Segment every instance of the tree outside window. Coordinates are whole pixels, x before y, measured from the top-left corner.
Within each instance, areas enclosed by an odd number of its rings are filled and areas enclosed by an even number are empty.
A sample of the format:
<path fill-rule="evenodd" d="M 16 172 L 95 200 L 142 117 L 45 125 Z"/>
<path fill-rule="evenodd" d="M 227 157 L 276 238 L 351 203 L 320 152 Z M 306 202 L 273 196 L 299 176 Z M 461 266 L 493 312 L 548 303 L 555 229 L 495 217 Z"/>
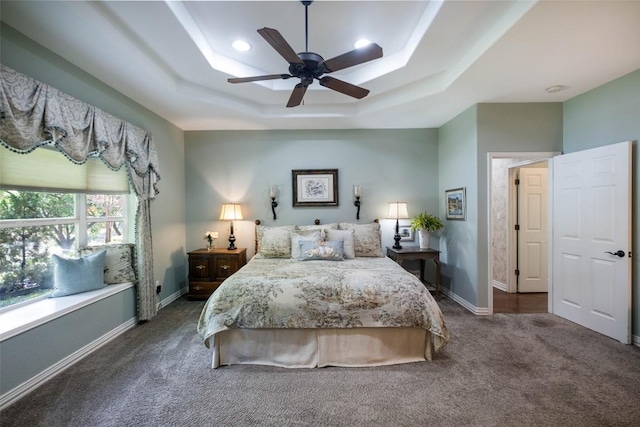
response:
<path fill-rule="evenodd" d="M 126 210 L 125 205 L 126 195 L 90 195 L 67 193 L 0 190 L 0 308 L 15 304 L 27 300 L 47 295 L 53 287 L 53 271 L 52 254 L 67 256 L 73 256 L 80 242 L 84 246 L 123 242 L 126 228 Z"/>

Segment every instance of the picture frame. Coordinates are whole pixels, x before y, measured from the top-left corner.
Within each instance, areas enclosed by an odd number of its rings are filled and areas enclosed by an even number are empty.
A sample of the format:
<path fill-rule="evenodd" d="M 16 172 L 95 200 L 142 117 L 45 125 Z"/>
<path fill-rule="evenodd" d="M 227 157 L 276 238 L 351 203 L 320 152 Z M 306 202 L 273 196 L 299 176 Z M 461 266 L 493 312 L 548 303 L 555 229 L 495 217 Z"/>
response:
<path fill-rule="evenodd" d="M 414 241 L 415 237 L 414 238 L 414 233 L 412 229 L 410 224 L 405 224 L 407 225 L 400 224 L 399 227 L 399 234 L 401 237 L 400 241 Z"/>
<path fill-rule="evenodd" d="M 338 169 L 306 169 L 302 170 L 292 170 L 293 207 L 309 207 L 332 206 L 339 206 L 338 189 Z"/>
<path fill-rule="evenodd" d="M 446 219 L 449 220 L 466 220 L 466 191 L 464 186 L 460 188 L 446 190 L 445 193 Z"/>

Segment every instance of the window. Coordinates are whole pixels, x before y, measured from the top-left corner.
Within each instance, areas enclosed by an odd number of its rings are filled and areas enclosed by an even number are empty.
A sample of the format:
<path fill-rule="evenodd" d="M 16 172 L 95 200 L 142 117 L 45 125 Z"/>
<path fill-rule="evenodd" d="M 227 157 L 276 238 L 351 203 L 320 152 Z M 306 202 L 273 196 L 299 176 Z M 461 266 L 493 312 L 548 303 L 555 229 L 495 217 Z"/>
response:
<path fill-rule="evenodd" d="M 53 284 L 53 271 L 52 254 L 74 256 L 78 247 L 128 242 L 130 224 L 128 206 L 129 194 L 88 194 L 80 193 L 14 190 L 5 188 L 0 191 L 0 309 L 47 295 L 51 291 Z"/>

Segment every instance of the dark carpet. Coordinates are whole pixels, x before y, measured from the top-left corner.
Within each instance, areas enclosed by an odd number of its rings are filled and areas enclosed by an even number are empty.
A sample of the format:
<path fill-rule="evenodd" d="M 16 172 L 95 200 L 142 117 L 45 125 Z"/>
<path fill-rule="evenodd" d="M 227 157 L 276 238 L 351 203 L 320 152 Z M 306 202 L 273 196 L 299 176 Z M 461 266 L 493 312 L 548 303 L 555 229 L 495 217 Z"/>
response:
<path fill-rule="evenodd" d="M 475 316 L 446 298 L 441 304 L 451 335 L 449 345 L 430 362 L 371 368 L 288 369 L 245 365 L 210 369 L 211 355 L 195 332 L 197 318 L 204 303 L 179 300 L 163 309 L 154 320 L 131 329 L 0 413 L 0 425 L 7 426 L 415 426 L 640 426 L 640 348 L 624 345 L 550 314 L 499 314 L 489 317 Z"/>

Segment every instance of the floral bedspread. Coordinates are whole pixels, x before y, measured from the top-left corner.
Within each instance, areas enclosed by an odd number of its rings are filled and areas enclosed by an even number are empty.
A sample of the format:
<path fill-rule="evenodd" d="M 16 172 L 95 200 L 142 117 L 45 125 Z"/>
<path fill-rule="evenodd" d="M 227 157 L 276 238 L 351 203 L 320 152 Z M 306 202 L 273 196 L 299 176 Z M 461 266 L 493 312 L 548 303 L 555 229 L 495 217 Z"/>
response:
<path fill-rule="evenodd" d="M 206 303 L 199 320 L 197 330 L 207 346 L 211 337 L 224 330 L 237 328 L 337 328 L 378 327 L 418 327 L 431 331 L 434 348 L 437 352 L 450 338 L 442 314 L 436 302 L 421 281 L 388 258 L 359 258 L 342 261 L 300 261 L 292 259 L 254 259 L 222 283 Z"/>

